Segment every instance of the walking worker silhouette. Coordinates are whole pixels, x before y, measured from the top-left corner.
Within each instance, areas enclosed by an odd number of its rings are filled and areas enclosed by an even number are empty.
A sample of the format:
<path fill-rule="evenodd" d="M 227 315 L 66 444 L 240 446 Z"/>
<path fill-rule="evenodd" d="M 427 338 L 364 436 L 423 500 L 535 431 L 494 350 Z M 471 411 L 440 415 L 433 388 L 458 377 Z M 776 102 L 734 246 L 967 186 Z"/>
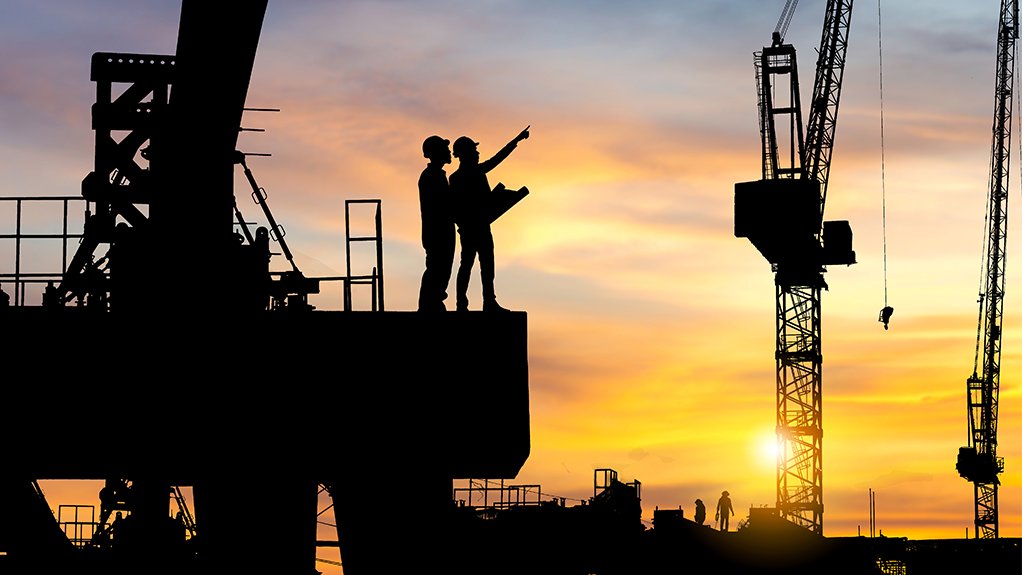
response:
<path fill-rule="evenodd" d="M 528 126 L 484 163 L 479 161 L 478 143 L 466 136 L 459 137 L 453 144 L 453 153 L 459 160 L 459 167 L 450 175 L 450 185 L 455 204 L 455 217 L 461 244 L 460 263 L 456 278 L 456 310 L 468 311 L 469 302 L 467 293 L 473 265 L 478 254 L 483 301 L 482 310 L 489 312 L 502 312 L 509 311 L 497 303 L 494 286 L 494 247 L 490 224 L 490 195 L 492 191 L 486 175 L 511 154 L 519 142 L 530 137 Z"/>
<path fill-rule="evenodd" d="M 452 161 L 450 141 L 433 134 L 423 141 L 422 150 L 423 156 L 430 160 L 419 176 L 418 184 L 421 219 L 421 239 L 425 254 L 425 270 L 422 275 L 418 300 L 418 312 L 439 312 L 446 311 L 445 301 L 453 267 L 456 241 L 454 218 L 454 207 L 447 175 L 443 167 Z"/>
<path fill-rule="evenodd" d="M 706 516 L 706 511 L 704 503 L 701 499 L 697 498 L 695 501 L 695 508 L 694 519 L 696 523 L 700 526 L 704 524 Z"/>
<path fill-rule="evenodd" d="M 719 522 L 719 527 L 720 531 L 728 531 L 729 523 L 729 517 L 734 514 L 732 503 L 727 490 L 724 490 L 717 503 L 716 518 Z"/>

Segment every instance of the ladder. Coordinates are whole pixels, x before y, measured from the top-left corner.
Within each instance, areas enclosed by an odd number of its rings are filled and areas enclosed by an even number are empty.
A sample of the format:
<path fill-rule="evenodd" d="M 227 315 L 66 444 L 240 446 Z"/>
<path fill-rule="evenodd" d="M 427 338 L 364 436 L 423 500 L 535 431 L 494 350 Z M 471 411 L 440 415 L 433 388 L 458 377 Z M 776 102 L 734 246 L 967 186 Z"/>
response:
<path fill-rule="evenodd" d="M 190 537 L 196 537 L 196 524 L 187 504 L 185 497 L 178 485 L 171 485 L 171 494 L 179 510 L 180 515 L 184 525 Z"/>
<path fill-rule="evenodd" d="M 384 311 L 383 256 L 381 208 L 381 199 L 350 199 L 345 201 L 346 269 L 346 279 L 344 283 L 344 310 L 349 312 L 352 308 L 352 285 L 369 285 L 371 292 L 371 311 Z M 352 270 L 352 242 L 369 242 L 374 246 L 375 263 L 370 273 L 353 275 Z M 351 226 L 351 215 L 352 205 L 367 204 L 374 207 L 374 232 L 370 235 L 352 235 Z"/>

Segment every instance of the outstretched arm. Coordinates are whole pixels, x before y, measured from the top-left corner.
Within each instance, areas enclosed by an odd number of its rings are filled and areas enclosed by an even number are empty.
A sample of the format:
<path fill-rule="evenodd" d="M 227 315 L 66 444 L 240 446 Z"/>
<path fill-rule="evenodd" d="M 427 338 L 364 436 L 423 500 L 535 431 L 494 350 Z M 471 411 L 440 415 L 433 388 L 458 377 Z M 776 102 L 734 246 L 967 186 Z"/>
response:
<path fill-rule="evenodd" d="M 511 141 L 516 144 L 520 141 L 528 138 L 530 134 L 529 135 L 529 130 L 531 126 L 530 124 Z"/>
<path fill-rule="evenodd" d="M 485 172 L 489 172 L 498 165 L 511 154 L 517 146 L 518 142 L 528 138 L 530 125 L 523 130 L 492 157 L 484 162 L 480 162 L 481 169 Z"/>

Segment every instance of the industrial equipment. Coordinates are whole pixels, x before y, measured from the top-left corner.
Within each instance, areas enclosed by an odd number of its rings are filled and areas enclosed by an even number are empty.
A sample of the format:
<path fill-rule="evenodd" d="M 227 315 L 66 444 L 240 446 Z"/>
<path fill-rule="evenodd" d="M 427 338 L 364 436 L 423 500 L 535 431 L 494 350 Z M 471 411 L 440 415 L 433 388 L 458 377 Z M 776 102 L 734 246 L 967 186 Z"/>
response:
<path fill-rule="evenodd" d="M 69 199 L 63 198 L 65 228 L 55 241 L 78 248 L 59 274 L 41 278 L 15 270 L 13 304 L 2 309 L 5 332 L 5 403 L 20 417 L 0 420 L 0 448 L 6 454 L 0 484 L 0 571 L 17 575 L 42 572 L 114 575 L 152 571 L 163 573 L 316 573 L 318 490 L 327 485 L 336 513 L 336 540 L 347 574 L 412 571 L 424 564 L 449 566 L 448 572 L 464 572 L 451 539 L 451 482 L 466 477 L 514 478 L 530 453 L 526 315 L 384 313 L 379 200 L 374 200 L 377 226 L 371 236 L 346 237 L 378 246 L 373 275 L 354 276 L 348 261 L 343 311 L 316 310 L 308 301 L 321 280 L 303 276 L 237 141 L 267 0 L 232 0 L 214 4 L 183 0 L 176 50 L 174 54 L 94 53 L 90 65 L 98 96 L 92 108 L 96 164 L 80 186 L 85 214 L 82 233 L 67 229 Z M 55 519 L 37 482 L 51 480 L 102 481 L 98 521 L 78 507 Z M 418 519 L 430 529 L 393 529 L 394 522 L 364 490 L 394 493 L 404 490 L 414 474 Z M 268 224 L 251 233 L 236 204 L 235 181 L 239 164 Z M 373 285 L 373 312 L 350 311 L 351 283 Z M 270 241 L 278 243 L 291 268 L 277 275 L 270 272 Z M 25 285 L 40 286 L 44 283 L 42 305 L 30 305 L 24 297 Z M 464 357 L 453 363 L 447 351 L 457 337 Z M 17 241 L 44 237 L 21 232 L 19 199 Z M 181 488 L 191 491 L 191 505 L 181 506 Z"/>
<path fill-rule="evenodd" d="M 822 372 L 821 291 L 828 287 L 823 277 L 826 266 L 855 264 L 851 227 L 847 221 L 823 221 L 853 0 L 831 0 L 827 2 L 808 121 L 804 131 L 795 48 L 783 38 L 798 0 L 788 0 L 773 34 L 772 44 L 756 54 L 755 64 L 759 101 L 759 117 L 762 146 L 762 180 L 736 183 L 734 236 L 748 238 L 770 264 L 775 275 L 776 313 L 776 431 L 779 450 L 775 504 L 781 517 L 820 535 L 823 529 L 822 410 Z"/>
<path fill-rule="evenodd" d="M 778 307 L 778 436 L 787 454 L 778 472 L 778 509 L 752 509 L 737 531 L 724 533 L 685 519 L 682 507 L 654 511 L 654 530 L 641 523 L 641 483 L 619 481 L 613 468 L 595 469 L 592 498 L 575 506 L 525 497 L 530 486 L 503 484 L 518 474 L 531 453 L 527 314 L 523 312 L 426 314 L 383 310 L 382 252 L 371 276 L 355 276 L 348 258 L 344 311 L 315 310 L 305 298 L 319 287 L 302 275 L 236 140 L 267 0 L 184 1 L 175 55 L 94 54 L 96 166 L 82 184 L 87 230 L 67 232 L 68 198 L 53 198 L 65 208 L 63 243 L 82 242 L 57 284 L 48 286 L 41 306 L 26 305 L 23 286 L 39 279 L 15 272 L 15 304 L 4 307 L 5 406 L 18 417 L 0 418 L 0 574 L 74 573 L 86 575 L 256 573 L 315 574 L 318 548 L 337 547 L 345 575 L 416 572 L 587 575 L 653 574 L 707 570 L 720 574 L 826 573 L 836 575 L 878 574 L 877 557 L 904 554 L 911 573 L 918 563 L 963 571 L 977 558 L 1018 573 L 1019 542 L 999 539 L 963 551 L 955 542 L 936 542 L 929 550 L 899 538 L 817 538 L 822 529 L 820 297 L 825 265 L 855 263 L 848 222 L 821 222 L 851 1 L 829 2 L 808 134 L 804 143 L 793 47 L 783 43 L 783 26 L 758 62 L 764 151 L 763 180 L 736 185 L 736 235 L 749 238 L 774 267 Z M 88 480 L 100 482 L 98 520 L 91 505 L 62 506 L 54 517 L 39 481 Z M 234 170 L 239 164 L 270 225 L 252 234 L 235 201 Z M 481 507 L 456 500 L 455 480 L 501 480 L 499 504 Z M 373 285 L 373 313 L 350 312 L 350 284 Z M 317 530 L 319 496 L 330 497 L 337 538 L 321 539 Z M 274 281 L 266 267 L 269 240 L 278 241 L 291 268 Z M 790 167 L 780 164 L 775 117 L 791 121 Z M 773 85 L 785 76 L 795 105 L 776 105 Z M 376 207 L 376 232 L 345 239 L 381 244 L 379 200 L 362 200 Z M 506 193 L 508 207 L 529 192 L 524 188 Z M 450 344 L 457 339 L 459 358 L 452 362 Z M 113 83 L 129 85 L 115 97 Z"/>
<path fill-rule="evenodd" d="M 975 357 L 972 375 L 967 380 L 968 445 L 959 449 L 956 466 L 958 473 L 974 485 L 974 514 L 975 538 L 998 538 L 998 476 L 1004 469 L 1004 459 L 997 456 L 997 421 L 1001 355 L 1003 304 L 1005 281 L 1009 172 L 1013 87 L 1019 8 L 1016 0 L 1001 0 L 997 37 L 997 55 L 990 177 L 983 266 L 984 274 L 981 280 Z"/>

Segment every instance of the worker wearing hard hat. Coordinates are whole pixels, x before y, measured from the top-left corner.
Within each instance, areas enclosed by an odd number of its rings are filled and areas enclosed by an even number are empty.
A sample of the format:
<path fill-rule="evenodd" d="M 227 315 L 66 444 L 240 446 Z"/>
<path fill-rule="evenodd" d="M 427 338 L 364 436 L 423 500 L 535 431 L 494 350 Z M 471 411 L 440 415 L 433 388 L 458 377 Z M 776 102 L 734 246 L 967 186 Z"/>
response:
<path fill-rule="evenodd" d="M 451 163 L 450 141 L 437 135 L 431 135 L 422 142 L 422 154 L 429 162 L 420 175 L 418 182 L 421 223 L 422 245 L 425 251 L 425 270 L 421 279 L 417 311 L 446 311 L 445 300 L 453 266 L 456 241 L 452 197 L 444 165 Z"/>
<path fill-rule="evenodd" d="M 720 531 L 728 531 L 729 527 L 729 517 L 734 514 L 732 503 L 727 490 L 723 490 L 717 504 L 716 515 L 716 519 L 719 523 L 719 527 Z"/>
<path fill-rule="evenodd" d="M 479 161 L 478 143 L 467 136 L 460 137 L 453 143 L 453 153 L 460 161 L 459 167 L 450 176 L 451 191 L 455 202 L 455 213 L 461 245 L 460 263 L 456 279 L 456 303 L 458 311 L 468 311 L 469 302 L 467 293 L 472 268 L 478 254 L 483 299 L 482 310 L 490 312 L 509 311 L 498 304 L 494 287 L 494 247 L 490 224 L 488 197 L 491 190 L 486 174 L 507 158 L 519 142 L 529 137 L 528 126 L 489 159 L 483 162 Z"/>

